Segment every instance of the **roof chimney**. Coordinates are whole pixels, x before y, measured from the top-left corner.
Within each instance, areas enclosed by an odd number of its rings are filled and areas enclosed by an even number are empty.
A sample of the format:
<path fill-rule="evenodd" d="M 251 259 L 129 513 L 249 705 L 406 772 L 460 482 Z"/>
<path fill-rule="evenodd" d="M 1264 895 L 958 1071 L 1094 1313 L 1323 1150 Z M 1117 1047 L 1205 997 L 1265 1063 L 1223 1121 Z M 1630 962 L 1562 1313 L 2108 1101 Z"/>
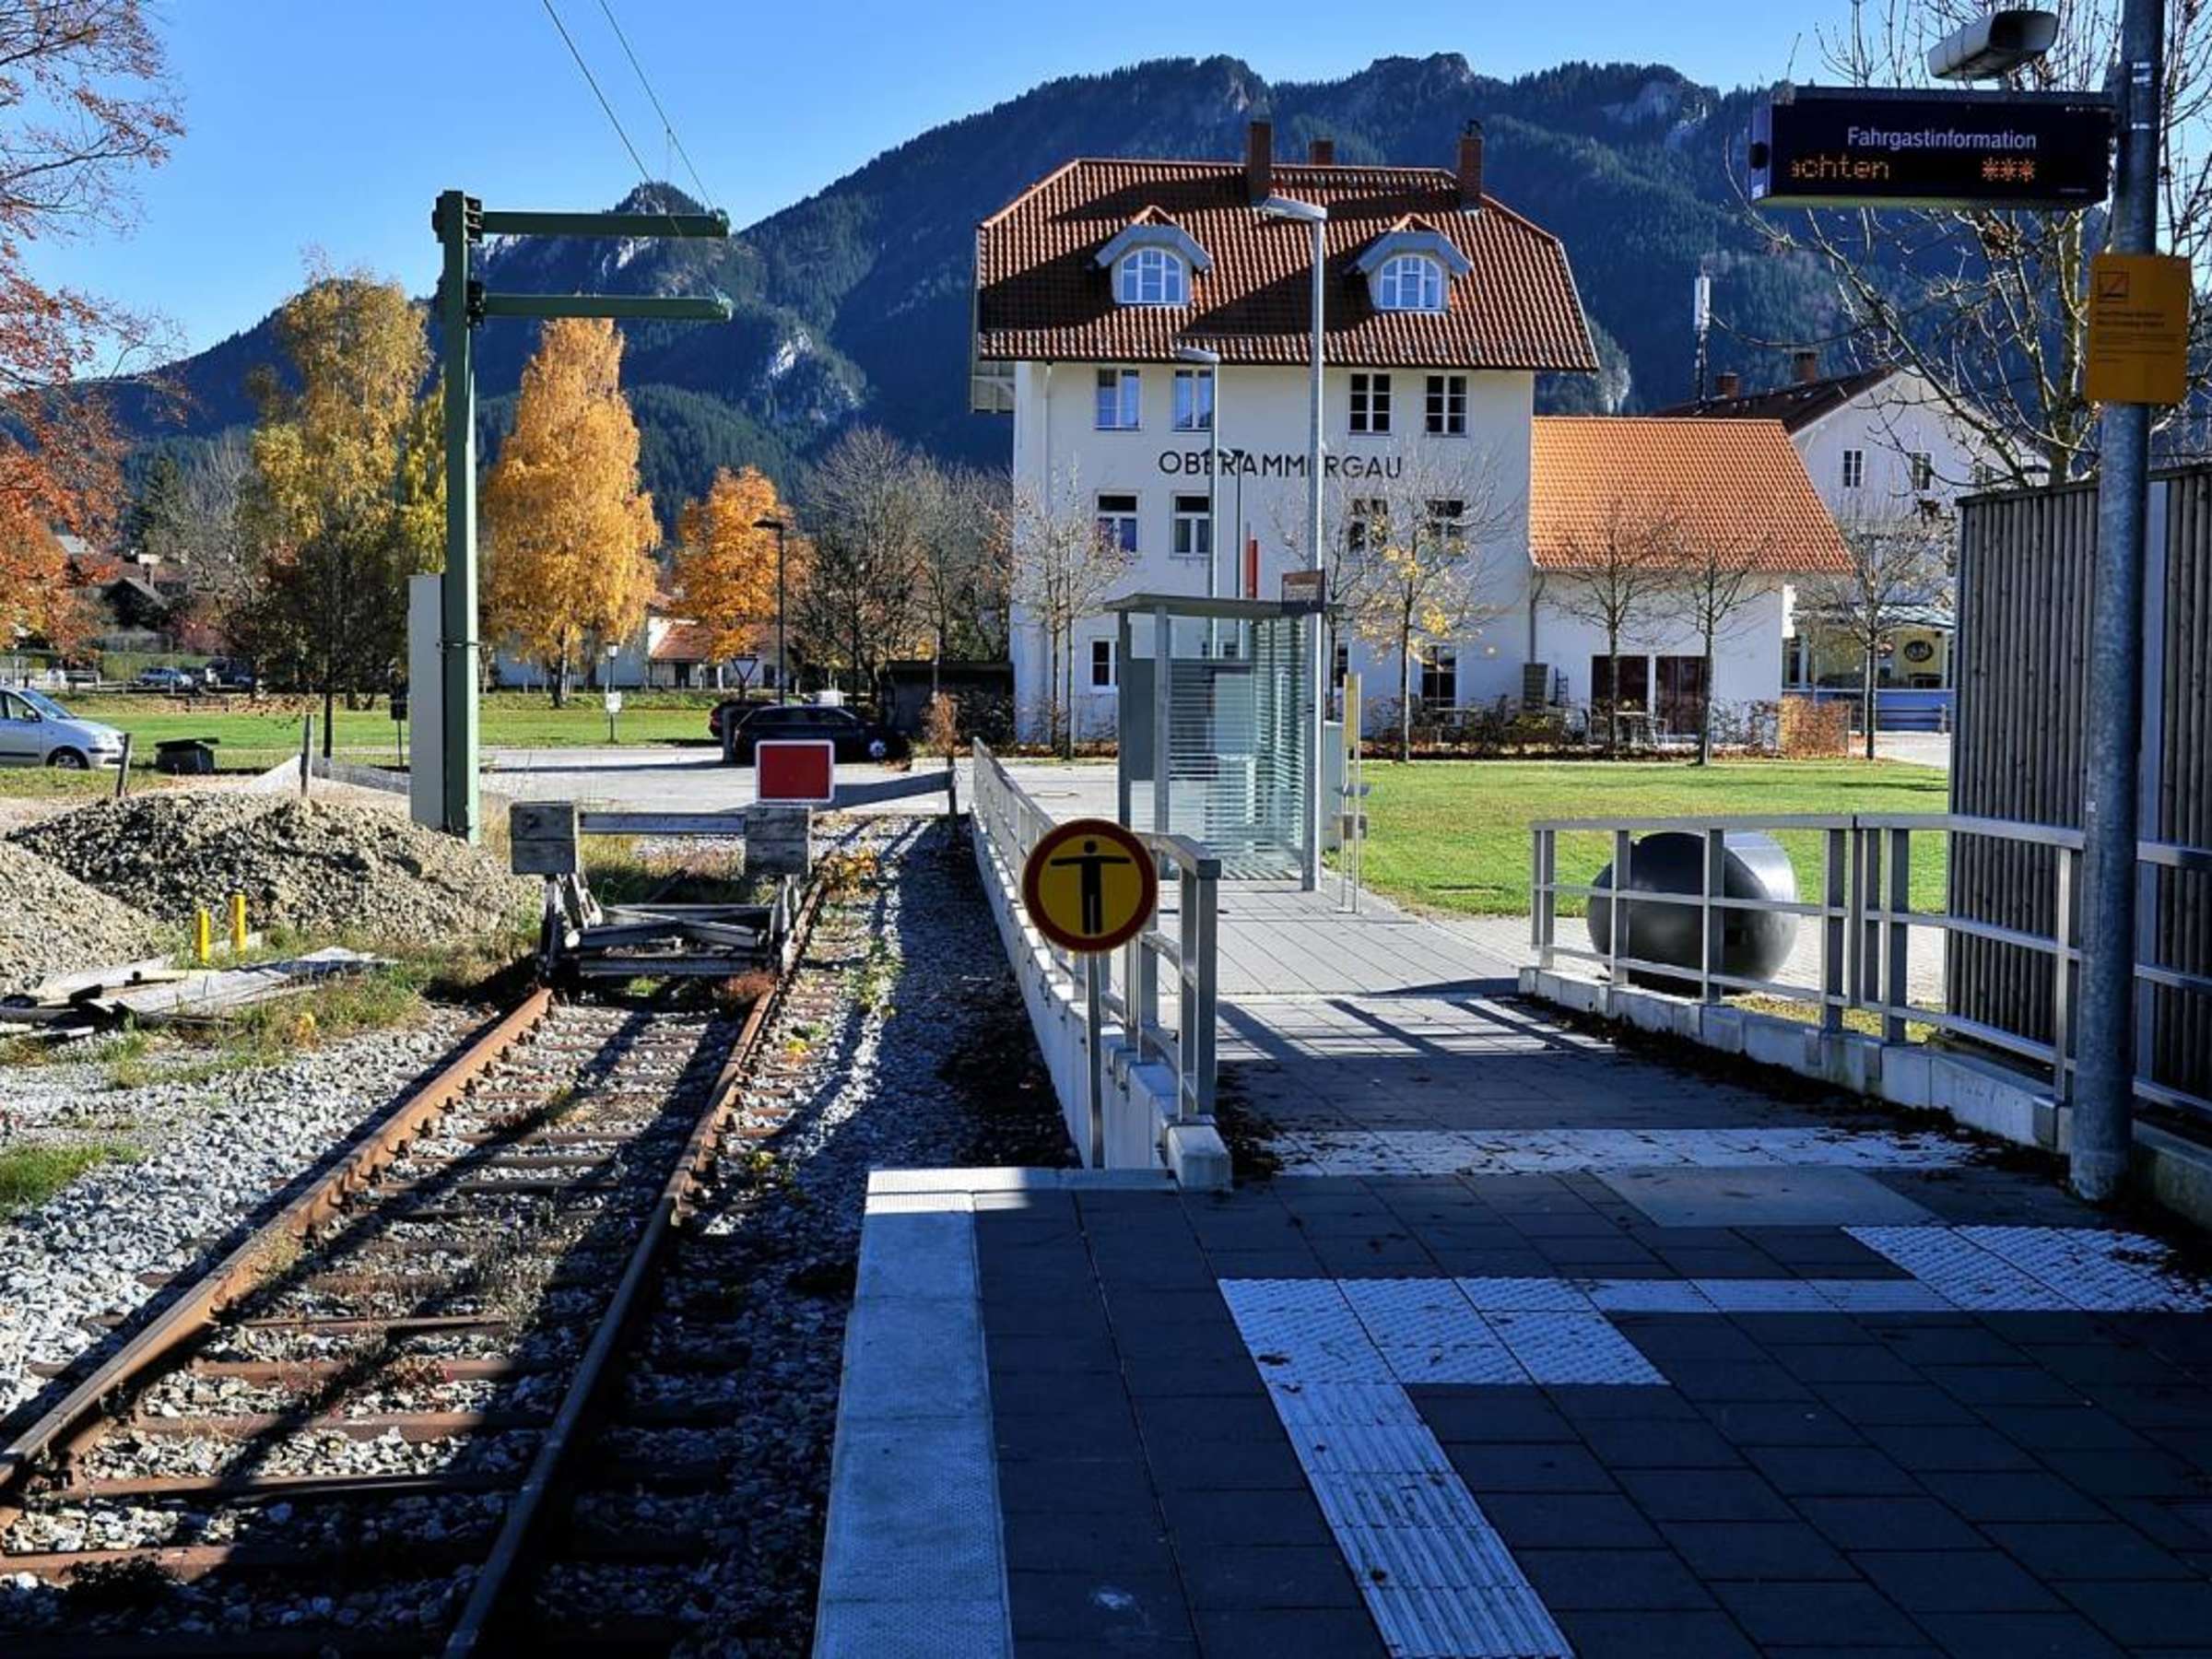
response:
<path fill-rule="evenodd" d="M 1248 199 L 1254 205 L 1271 195 L 1273 188 L 1272 172 L 1273 148 L 1271 122 L 1255 120 L 1249 124 L 1246 171 Z"/>
<path fill-rule="evenodd" d="M 1310 140 L 1310 165 L 1324 167 L 1335 165 L 1335 150 L 1333 139 L 1325 137 L 1315 137 Z"/>
<path fill-rule="evenodd" d="M 1792 352 L 1793 376 L 1794 382 L 1801 385 L 1812 383 L 1819 379 L 1819 354 L 1817 349 L 1800 348 Z"/>
<path fill-rule="evenodd" d="M 1469 119 L 1458 141 L 1456 173 L 1459 206 L 1465 209 L 1478 209 L 1482 200 L 1484 143 L 1482 127 L 1478 120 Z"/>
<path fill-rule="evenodd" d="M 1739 395 L 1741 381 L 1738 374 L 1730 371 L 1716 373 L 1714 381 L 1714 397 L 1722 399 L 1731 399 Z"/>

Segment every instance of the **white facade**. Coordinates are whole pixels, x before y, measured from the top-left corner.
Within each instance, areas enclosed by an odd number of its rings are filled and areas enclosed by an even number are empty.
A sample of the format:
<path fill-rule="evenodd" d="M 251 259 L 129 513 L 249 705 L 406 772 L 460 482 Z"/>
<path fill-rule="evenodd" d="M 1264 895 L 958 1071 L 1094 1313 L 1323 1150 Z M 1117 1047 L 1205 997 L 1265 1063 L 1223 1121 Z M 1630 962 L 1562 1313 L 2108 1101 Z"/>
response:
<path fill-rule="evenodd" d="M 1946 411 L 1934 390 L 1916 373 L 1901 370 L 1790 434 L 1816 489 L 1841 525 L 1898 519 L 1918 511 L 1924 501 L 1947 512 L 1959 497 L 1983 486 L 1984 451 L 1975 435 Z"/>
<path fill-rule="evenodd" d="M 1455 670 L 1432 672 L 1430 683 L 1460 707 L 1520 697 L 1530 580 L 1527 525 L 1534 376 L 1529 372 L 1342 369 L 1324 371 L 1324 535 L 1339 535 L 1356 500 L 1458 500 L 1485 533 L 1476 539 L 1484 610 L 1496 614 L 1454 641 Z M 1055 512 L 1100 511 L 1100 497 L 1115 514 L 1134 497 L 1136 547 L 1131 569 L 1108 597 L 1140 592 L 1206 594 L 1207 559 L 1176 552 L 1178 508 L 1199 516 L 1208 492 L 1209 433 L 1176 426 L 1176 375 L 1206 372 L 1169 364 L 1020 363 L 1013 375 L 1013 472 L 1018 499 Z M 1219 593 L 1237 596 L 1247 570 L 1238 549 L 1257 543 L 1257 597 L 1278 597 L 1283 572 L 1314 563 L 1305 552 L 1311 376 L 1304 369 L 1225 366 L 1220 376 Z M 1077 624 L 1075 728 L 1081 737 L 1111 735 L 1114 718 L 1113 618 L 1099 613 Z M 1012 637 L 1018 702 L 1026 737 L 1041 734 L 1051 654 L 1045 629 L 1018 607 Z M 1138 423 L 1133 430 L 1100 429 L 1099 371 L 1103 368 L 1137 376 Z M 1391 429 L 1387 435 L 1351 430 L 1353 374 L 1388 374 Z M 1349 665 L 1364 674 L 1369 709 L 1397 693 L 1397 657 L 1355 638 L 1347 641 Z M 1429 434 L 1427 408 L 1431 373 L 1458 383 L 1439 391 L 1464 394 L 1464 433 Z"/>
<path fill-rule="evenodd" d="M 1713 695 L 1721 712 L 1771 701 L 1781 694 L 1789 602 L 1788 586 L 1778 578 L 1766 584 L 1734 615 L 1715 642 Z M 1692 663 L 1701 658 L 1702 643 L 1692 625 L 1657 614 L 1624 632 L 1618 649 L 1624 659 L 1620 701 L 1650 709 L 1665 717 L 1674 712 L 1674 688 L 1703 672 Z M 1565 680 L 1567 702 L 1586 704 L 1595 700 L 1600 661 L 1608 655 L 1604 628 L 1564 611 L 1559 601 L 1575 579 L 1551 571 L 1541 578 L 1527 661 L 1544 663 Z M 1690 729 L 1686 717 L 1669 722 L 1677 731 Z"/>

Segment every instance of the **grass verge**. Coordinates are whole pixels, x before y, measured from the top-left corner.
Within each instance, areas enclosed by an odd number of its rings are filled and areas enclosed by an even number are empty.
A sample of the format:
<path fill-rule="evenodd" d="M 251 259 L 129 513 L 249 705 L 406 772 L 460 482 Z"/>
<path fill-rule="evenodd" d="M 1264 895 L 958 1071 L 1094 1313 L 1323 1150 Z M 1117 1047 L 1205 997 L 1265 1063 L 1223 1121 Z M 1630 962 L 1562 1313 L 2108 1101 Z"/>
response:
<path fill-rule="evenodd" d="M 107 1162 L 130 1160 L 139 1156 L 139 1149 L 128 1143 L 114 1141 L 28 1145 L 0 1152 L 0 1216 L 10 1216 L 41 1205 L 86 1171 Z"/>

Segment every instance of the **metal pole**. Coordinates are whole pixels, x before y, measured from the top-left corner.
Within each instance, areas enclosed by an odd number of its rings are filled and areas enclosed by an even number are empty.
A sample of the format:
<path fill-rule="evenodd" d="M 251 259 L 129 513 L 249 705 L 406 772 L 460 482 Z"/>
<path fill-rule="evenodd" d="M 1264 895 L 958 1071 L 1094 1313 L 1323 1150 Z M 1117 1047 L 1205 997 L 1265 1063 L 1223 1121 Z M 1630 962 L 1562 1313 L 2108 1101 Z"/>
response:
<path fill-rule="evenodd" d="M 2111 1202 L 2124 1188 L 2130 1158 L 2134 1079 L 2133 1014 L 2139 752 L 2141 731 L 2143 563 L 2150 420 L 2148 405 L 2106 405 L 2100 421 L 2098 550 L 2093 586 L 2088 695 L 2084 731 L 2084 858 L 2081 925 L 2082 961 L 2070 1182 L 2078 1194 L 2093 1202 Z M 2163 22 L 2160 0 L 2125 0 L 2122 23 L 2121 129 L 2110 248 L 2121 253 L 2156 252 Z"/>
<path fill-rule="evenodd" d="M 1325 213 L 1312 223 L 1312 326 L 1309 453 L 1308 553 L 1313 569 L 1322 567 L 1324 381 Z M 1301 888 L 1309 891 L 1319 889 L 1322 865 L 1325 724 L 1327 713 L 1325 644 L 1326 633 L 1323 613 L 1317 610 L 1310 617 L 1310 665 L 1312 703 L 1306 739 L 1308 756 L 1307 849 Z"/>
<path fill-rule="evenodd" d="M 1106 1167 L 1105 1128 L 1103 1117 L 1104 1088 L 1102 985 L 1101 957 L 1088 953 L 1083 956 L 1086 1006 L 1086 1057 L 1089 1152 L 1088 1166 L 1094 1170 Z"/>
<path fill-rule="evenodd" d="M 779 706 L 789 702 L 786 606 L 786 532 L 784 524 L 779 520 L 775 529 L 777 547 L 777 611 L 778 698 Z"/>
<path fill-rule="evenodd" d="M 445 256 L 438 298 L 442 357 L 446 504 L 445 562 L 441 582 L 441 826 L 446 832 L 474 842 L 479 836 L 477 775 L 476 466 L 472 321 L 470 311 L 470 201 L 462 191 L 446 191 L 438 199 L 435 221 Z"/>

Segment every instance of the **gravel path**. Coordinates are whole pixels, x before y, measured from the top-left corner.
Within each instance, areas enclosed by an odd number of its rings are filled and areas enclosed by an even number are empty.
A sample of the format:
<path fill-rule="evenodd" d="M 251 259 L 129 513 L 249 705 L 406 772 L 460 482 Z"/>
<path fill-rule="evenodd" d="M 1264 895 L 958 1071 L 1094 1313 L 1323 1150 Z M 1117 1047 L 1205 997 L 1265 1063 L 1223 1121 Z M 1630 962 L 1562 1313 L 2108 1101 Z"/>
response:
<path fill-rule="evenodd" d="M 27 849 L 0 841 L 0 994 L 29 990 L 51 975 L 133 960 L 154 954 L 157 924 L 143 912 L 82 882 Z"/>
<path fill-rule="evenodd" d="M 128 1135 L 146 1156 L 92 1168 L 43 1205 L 0 1224 L 0 1415 L 11 1411 L 47 1386 L 26 1368 L 72 1359 L 96 1339 L 78 1321 L 102 1313 L 129 1314 L 153 1294 L 137 1276 L 180 1271 L 267 1198 L 271 1190 L 304 1170 L 444 1055 L 481 1018 L 473 1012 L 438 1007 L 413 1029 L 375 1032 L 310 1052 L 282 1065 L 185 1083 L 159 1081 L 114 1091 L 95 1062 L 0 1067 L 0 1147 L 71 1131 Z"/>

